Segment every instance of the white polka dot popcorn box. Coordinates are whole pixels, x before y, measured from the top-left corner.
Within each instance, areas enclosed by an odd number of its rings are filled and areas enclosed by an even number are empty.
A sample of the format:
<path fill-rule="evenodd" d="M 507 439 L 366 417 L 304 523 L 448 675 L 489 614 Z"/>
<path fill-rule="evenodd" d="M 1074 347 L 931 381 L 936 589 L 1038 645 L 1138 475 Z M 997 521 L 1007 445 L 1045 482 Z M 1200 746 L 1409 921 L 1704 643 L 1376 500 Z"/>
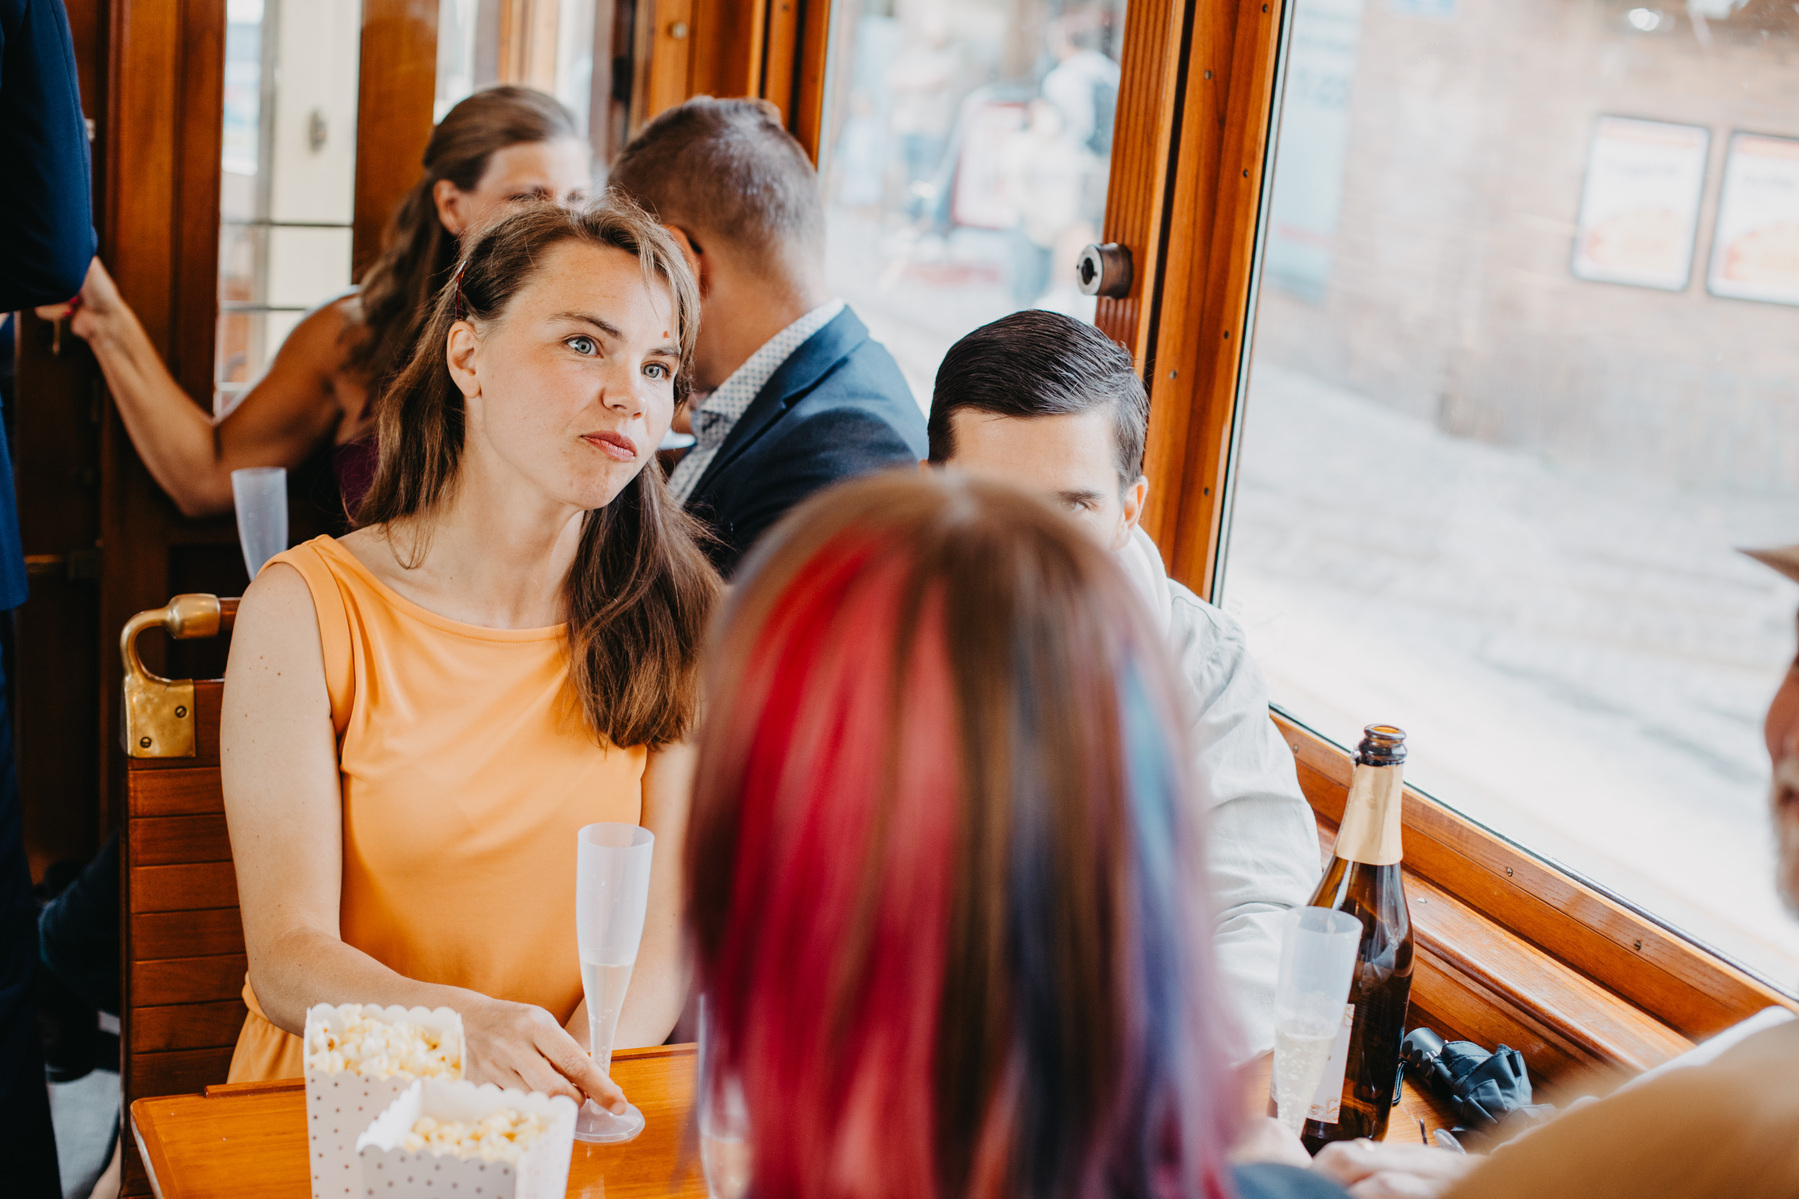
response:
<path fill-rule="evenodd" d="M 572 1099 L 469 1082 L 428 1079 L 409 1085 L 357 1140 L 363 1196 L 384 1199 L 562 1199 L 566 1195 L 578 1108 Z"/>
<path fill-rule="evenodd" d="M 461 1017 L 453 1009 L 349 1004 L 336 1006 L 321 1004 L 308 1009 L 304 1040 L 304 1064 L 308 1143 L 313 1199 L 355 1199 L 363 1193 L 356 1154 L 357 1137 L 408 1087 L 421 1078 L 456 1080 L 462 1078 L 465 1055 Z"/>

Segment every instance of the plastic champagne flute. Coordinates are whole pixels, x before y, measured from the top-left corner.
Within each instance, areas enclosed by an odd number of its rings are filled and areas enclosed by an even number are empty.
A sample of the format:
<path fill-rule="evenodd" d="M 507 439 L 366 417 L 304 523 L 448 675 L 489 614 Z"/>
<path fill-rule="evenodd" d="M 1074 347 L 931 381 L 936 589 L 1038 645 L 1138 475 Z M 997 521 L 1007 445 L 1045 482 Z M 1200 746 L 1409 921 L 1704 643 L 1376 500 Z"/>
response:
<path fill-rule="evenodd" d="M 281 467 L 259 467 L 232 470 L 231 481 L 240 543 L 249 577 L 253 580 L 270 558 L 286 549 L 289 528 L 287 486 L 287 471 Z"/>
<path fill-rule="evenodd" d="M 589 1023 L 591 1056 L 602 1071 L 609 1073 L 614 1036 L 640 944 L 646 914 L 654 839 L 650 831 L 628 823 L 600 823 L 583 827 L 578 834 L 577 887 L 577 940 Z M 575 1139 L 591 1143 L 618 1143 L 636 1138 L 646 1125 L 644 1115 L 634 1104 L 623 1115 L 615 1116 L 589 1098 L 578 1112 Z"/>
<path fill-rule="evenodd" d="M 718 1042 L 710 1021 L 707 997 L 702 995 L 699 1001 L 699 1122 L 702 1169 L 710 1199 L 741 1199 L 748 1192 L 752 1171 L 750 1128 L 746 1101 L 740 1080 L 723 1072 L 715 1055 Z"/>
<path fill-rule="evenodd" d="M 1320 907 L 1304 907 L 1291 910 L 1285 918 L 1275 1003 L 1276 1012 L 1273 1087 L 1279 1121 L 1298 1135 L 1319 1093 L 1346 1023 L 1345 1010 L 1362 930 L 1362 922 L 1347 913 Z"/>

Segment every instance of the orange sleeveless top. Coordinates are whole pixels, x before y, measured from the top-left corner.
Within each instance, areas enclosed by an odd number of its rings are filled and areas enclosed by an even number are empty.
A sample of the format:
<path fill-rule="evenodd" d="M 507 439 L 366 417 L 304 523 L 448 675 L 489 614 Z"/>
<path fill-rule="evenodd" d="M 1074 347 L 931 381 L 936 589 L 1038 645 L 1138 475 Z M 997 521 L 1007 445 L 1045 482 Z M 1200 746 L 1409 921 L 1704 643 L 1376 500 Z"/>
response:
<path fill-rule="evenodd" d="M 576 833 L 581 826 L 600 821 L 639 823 L 646 750 L 597 744 L 567 686 L 565 628 L 495 629 L 463 624 L 425 610 L 388 588 L 333 538 L 323 536 L 270 559 L 300 571 L 317 613 L 341 772 L 343 863 L 340 924 L 341 938 L 404 976 L 543 1007 L 565 1024 L 582 998 L 575 928 Z M 301 1041 L 267 1022 L 246 979 L 244 998 L 249 1010 L 228 1075 L 233 1083 L 301 1075 Z"/>

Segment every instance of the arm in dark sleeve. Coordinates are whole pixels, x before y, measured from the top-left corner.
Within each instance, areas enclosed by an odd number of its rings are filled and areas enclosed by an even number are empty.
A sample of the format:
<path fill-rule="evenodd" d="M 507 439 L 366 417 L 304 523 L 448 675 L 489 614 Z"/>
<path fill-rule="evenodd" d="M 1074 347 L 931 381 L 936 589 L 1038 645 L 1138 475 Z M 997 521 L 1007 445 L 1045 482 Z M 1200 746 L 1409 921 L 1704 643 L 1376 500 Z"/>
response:
<path fill-rule="evenodd" d="M 78 87 L 71 34 L 62 0 L 0 0 L 0 162 L 5 163 L 7 176 L 0 195 L 0 312 L 67 300 L 79 292 L 96 247 L 92 221 L 89 149 Z"/>
<path fill-rule="evenodd" d="M 731 514 L 727 551 L 714 559 L 728 578 L 741 558 L 770 527 L 811 494 L 838 482 L 896 466 L 916 464 L 917 455 L 897 430 L 885 420 L 857 408 L 832 409 L 797 423 L 785 431 L 765 459 L 781 468 L 758 479 L 753 494 L 747 494 Z"/>

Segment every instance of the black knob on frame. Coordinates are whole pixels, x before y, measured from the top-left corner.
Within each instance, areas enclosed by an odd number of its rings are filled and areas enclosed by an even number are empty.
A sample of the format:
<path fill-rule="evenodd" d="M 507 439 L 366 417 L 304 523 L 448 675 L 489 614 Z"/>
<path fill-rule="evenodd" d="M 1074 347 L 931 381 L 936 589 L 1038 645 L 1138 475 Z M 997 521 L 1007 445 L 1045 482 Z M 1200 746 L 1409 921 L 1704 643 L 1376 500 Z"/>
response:
<path fill-rule="evenodd" d="M 1082 251 L 1076 266 L 1077 283 L 1082 294 L 1122 299 L 1129 294 L 1133 280 L 1132 256 L 1128 247 L 1119 243 L 1090 244 Z"/>

